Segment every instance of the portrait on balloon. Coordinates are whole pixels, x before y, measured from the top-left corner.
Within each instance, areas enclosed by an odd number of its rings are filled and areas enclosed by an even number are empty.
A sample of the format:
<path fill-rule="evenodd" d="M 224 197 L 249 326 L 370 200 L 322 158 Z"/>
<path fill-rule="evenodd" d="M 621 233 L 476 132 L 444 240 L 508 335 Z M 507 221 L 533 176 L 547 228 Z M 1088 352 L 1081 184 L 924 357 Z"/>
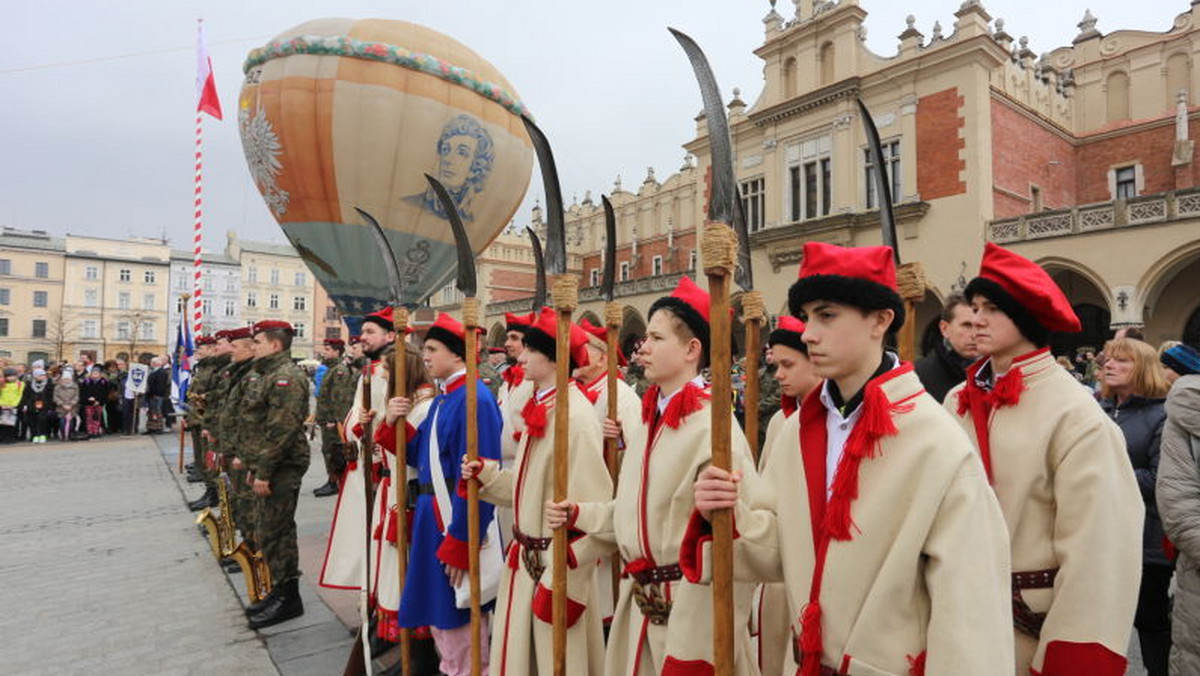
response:
<path fill-rule="evenodd" d="M 446 188 L 458 208 L 460 217 L 468 224 L 474 220 L 471 204 L 474 195 L 483 191 L 495 159 L 494 146 L 490 134 L 476 118 L 464 113 L 454 117 L 445 124 L 438 140 L 436 149 L 437 167 L 433 173 Z M 405 202 L 429 212 L 444 220 L 447 216 L 432 189 L 427 187 L 422 192 L 402 198 Z"/>

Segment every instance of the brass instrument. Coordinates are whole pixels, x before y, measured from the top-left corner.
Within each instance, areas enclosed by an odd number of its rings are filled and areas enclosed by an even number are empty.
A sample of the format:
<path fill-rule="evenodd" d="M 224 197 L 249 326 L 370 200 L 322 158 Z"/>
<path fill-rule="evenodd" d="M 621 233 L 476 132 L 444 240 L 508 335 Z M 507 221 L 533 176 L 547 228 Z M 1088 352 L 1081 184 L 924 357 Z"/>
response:
<path fill-rule="evenodd" d="M 239 566 L 243 574 L 248 598 L 251 603 L 257 603 L 267 596 L 271 589 L 272 585 L 269 567 L 261 552 L 252 552 L 243 540 L 234 550 L 230 556 Z"/>
<path fill-rule="evenodd" d="M 197 523 L 206 529 L 214 557 L 218 559 L 230 558 L 237 563 L 243 574 L 247 595 L 252 604 L 266 597 L 272 586 L 269 567 L 261 552 L 254 552 L 244 541 L 235 545 L 236 537 L 229 492 L 230 477 L 223 471 L 218 480 L 219 514 L 214 515 L 210 509 L 203 510 L 197 518 Z"/>

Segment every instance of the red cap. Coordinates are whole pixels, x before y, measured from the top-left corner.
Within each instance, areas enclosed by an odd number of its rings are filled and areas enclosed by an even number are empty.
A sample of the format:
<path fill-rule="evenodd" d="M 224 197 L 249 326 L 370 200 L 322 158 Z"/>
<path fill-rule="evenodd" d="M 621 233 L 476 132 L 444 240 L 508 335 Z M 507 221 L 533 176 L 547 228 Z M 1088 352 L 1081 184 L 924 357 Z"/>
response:
<path fill-rule="evenodd" d="M 460 357 L 465 359 L 465 328 L 463 324 L 449 314 L 441 312 L 427 331 L 426 339 L 432 339 L 442 343 Z"/>
<path fill-rule="evenodd" d="M 803 334 L 806 327 L 804 322 L 793 316 L 785 315 L 778 317 L 776 327 L 768 336 L 767 344 L 772 347 L 781 345 L 789 347 L 807 355 L 807 347 L 803 340 Z"/>
<path fill-rule="evenodd" d="M 251 327 L 240 327 L 233 329 L 227 330 L 226 333 L 227 340 L 232 341 L 242 339 L 250 339 L 254 336 Z"/>
<path fill-rule="evenodd" d="M 777 318 L 776 331 L 785 331 L 802 335 L 806 327 L 805 323 L 798 318 L 787 315 L 783 315 Z"/>
<path fill-rule="evenodd" d="M 196 346 L 210 345 L 216 343 L 216 338 L 212 336 L 206 335 L 201 335 L 196 338 L 195 343 Z"/>
<path fill-rule="evenodd" d="M 524 332 L 534 324 L 536 317 L 535 313 L 523 314 L 505 313 L 506 331 L 515 331 Z"/>
<path fill-rule="evenodd" d="M 557 359 L 556 346 L 558 315 L 554 309 L 549 307 L 543 307 L 538 315 L 536 320 L 525 333 L 524 339 L 527 346 L 550 357 Z M 571 323 L 569 330 L 569 357 L 576 367 L 587 366 L 590 362 L 586 347 L 588 340 L 588 333 L 578 326 Z"/>
<path fill-rule="evenodd" d="M 363 320 L 364 323 L 369 322 L 375 323 L 389 331 L 394 331 L 393 310 L 392 306 L 387 306 L 376 312 L 367 315 Z"/>
<path fill-rule="evenodd" d="M 262 332 L 272 330 L 281 330 L 289 332 L 294 332 L 292 325 L 286 321 L 278 320 L 262 320 L 253 325 L 252 330 L 252 335 L 256 335 Z"/>
<path fill-rule="evenodd" d="M 607 327 L 594 325 L 586 318 L 582 318 L 577 326 L 584 331 L 600 341 L 603 345 L 607 350 Z M 617 353 L 619 367 L 627 365 L 627 361 L 623 353 L 618 346 Z"/>
<path fill-rule="evenodd" d="M 230 331 L 226 329 L 226 330 L 217 330 L 213 336 L 214 342 L 223 339 L 228 341 L 232 339 L 229 336 Z"/>
<path fill-rule="evenodd" d="M 1081 323 L 1066 296 L 1045 270 L 1036 263 L 989 241 L 985 246 L 978 277 L 996 284 L 1049 331 L 1074 333 L 1082 330 Z M 994 302 L 996 298 L 988 298 Z"/>
<path fill-rule="evenodd" d="M 695 310 L 706 322 L 710 322 L 711 299 L 709 293 L 702 289 L 688 277 L 684 276 L 670 296 L 682 301 Z"/>
<path fill-rule="evenodd" d="M 891 309 L 896 315 L 889 329 L 898 330 L 905 320 L 904 305 L 897 288 L 895 263 L 893 250 L 886 246 L 856 247 L 843 247 L 822 242 L 805 242 L 798 279 L 789 290 L 789 309 L 792 315 L 799 316 L 803 305 L 816 299 L 842 303 L 868 310 Z"/>
<path fill-rule="evenodd" d="M 330 347 L 344 347 L 345 343 L 342 339 L 338 338 L 328 338 L 323 341 L 323 345 Z"/>

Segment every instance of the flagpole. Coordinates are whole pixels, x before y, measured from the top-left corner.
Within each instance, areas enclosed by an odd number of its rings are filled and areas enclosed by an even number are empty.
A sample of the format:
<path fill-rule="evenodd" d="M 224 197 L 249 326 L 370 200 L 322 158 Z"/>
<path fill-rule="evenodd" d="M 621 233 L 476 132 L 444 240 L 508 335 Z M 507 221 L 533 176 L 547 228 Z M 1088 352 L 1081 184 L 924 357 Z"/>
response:
<path fill-rule="evenodd" d="M 219 100 L 216 92 L 211 60 L 208 54 L 204 38 L 203 19 L 197 19 L 197 100 L 195 126 L 194 169 L 194 189 L 193 280 L 192 335 L 199 335 L 202 330 L 202 291 L 201 287 L 202 265 L 202 224 L 203 184 L 202 180 L 203 136 L 203 114 L 207 113 L 220 120 L 222 116 Z"/>

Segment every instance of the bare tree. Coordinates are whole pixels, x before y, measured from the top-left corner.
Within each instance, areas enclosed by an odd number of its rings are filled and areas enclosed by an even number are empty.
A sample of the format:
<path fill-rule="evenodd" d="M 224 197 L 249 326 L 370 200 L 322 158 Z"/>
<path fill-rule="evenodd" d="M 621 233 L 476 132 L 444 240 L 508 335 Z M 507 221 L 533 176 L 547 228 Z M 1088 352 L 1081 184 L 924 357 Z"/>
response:
<path fill-rule="evenodd" d="M 126 350 L 129 356 L 128 361 L 132 363 L 138 359 L 137 347 L 141 344 L 140 335 L 142 324 L 147 321 L 147 314 L 140 310 L 130 310 L 116 317 L 116 343 Z M 127 328 L 127 332 L 121 333 L 122 324 Z"/>
<path fill-rule="evenodd" d="M 68 316 L 61 312 L 54 312 L 47 323 L 46 332 L 46 339 L 53 347 L 53 352 L 57 362 L 63 362 L 65 345 L 74 340 L 75 324 Z"/>

